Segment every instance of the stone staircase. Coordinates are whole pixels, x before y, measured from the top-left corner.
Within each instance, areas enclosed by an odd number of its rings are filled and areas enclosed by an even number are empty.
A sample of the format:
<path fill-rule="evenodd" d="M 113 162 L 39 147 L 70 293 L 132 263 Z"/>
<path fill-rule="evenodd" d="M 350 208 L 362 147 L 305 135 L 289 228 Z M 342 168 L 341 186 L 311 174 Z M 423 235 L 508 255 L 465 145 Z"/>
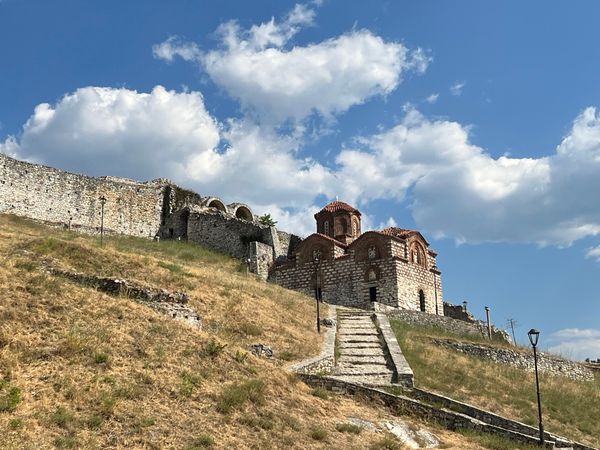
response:
<path fill-rule="evenodd" d="M 337 379 L 349 382 L 372 386 L 386 386 L 393 385 L 396 379 L 395 367 L 388 353 L 379 329 L 372 317 L 372 313 L 364 310 L 355 310 L 347 308 L 338 308 L 338 334 L 337 334 L 339 353 L 332 376 Z"/>

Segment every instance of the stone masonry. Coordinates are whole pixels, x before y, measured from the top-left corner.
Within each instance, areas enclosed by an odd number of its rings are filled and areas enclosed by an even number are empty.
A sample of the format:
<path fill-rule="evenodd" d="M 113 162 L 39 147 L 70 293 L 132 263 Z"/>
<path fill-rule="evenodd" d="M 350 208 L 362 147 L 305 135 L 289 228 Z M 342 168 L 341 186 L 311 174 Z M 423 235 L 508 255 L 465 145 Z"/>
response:
<path fill-rule="evenodd" d="M 324 207 L 315 217 L 317 221 L 317 232 L 307 238 L 291 251 L 292 255 L 287 261 L 278 261 L 270 273 L 269 279 L 285 287 L 303 292 L 311 297 L 318 293 L 324 301 L 333 304 L 378 310 L 395 309 L 415 310 L 438 315 L 443 315 L 443 295 L 441 281 L 441 274 L 436 265 L 436 255 L 419 231 L 391 228 L 361 233 L 360 212 L 344 202 L 336 201 Z"/>
<path fill-rule="evenodd" d="M 269 246 L 271 253 L 267 259 L 271 262 L 278 258 L 286 258 L 300 240 L 297 236 L 260 224 L 248 206 L 242 203 L 231 203 L 227 205 L 218 197 L 202 197 L 197 193 L 182 188 L 167 179 L 158 179 L 146 182 L 114 177 L 92 177 L 66 172 L 46 166 L 20 161 L 0 153 L 0 212 L 34 219 L 42 222 L 92 234 L 100 232 L 102 226 L 106 234 L 121 234 L 140 237 L 184 240 L 199 243 L 211 249 L 244 259 L 251 257 L 250 242 L 256 242 Z M 261 270 L 261 276 L 266 279 L 267 267 L 263 264 L 250 264 L 254 270 Z"/>

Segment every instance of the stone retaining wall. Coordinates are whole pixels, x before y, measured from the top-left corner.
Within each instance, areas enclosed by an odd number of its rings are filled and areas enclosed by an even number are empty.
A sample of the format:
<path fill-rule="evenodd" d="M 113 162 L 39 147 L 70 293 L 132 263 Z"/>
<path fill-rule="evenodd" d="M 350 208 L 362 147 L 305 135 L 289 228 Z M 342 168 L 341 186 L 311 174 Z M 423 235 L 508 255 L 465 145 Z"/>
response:
<path fill-rule="evenodd" d="M 514 420 L 508 419 L 493 413 L 453 399 L 439 394 L 416 388 L 407 391 L 406 394 L 414 399 L 431 403 L 445 407 L 455 411 L 459 411 L 484 422 L 490 424 L 509 430 L 535 437 L 539 436 L 539 429 Z M 546 440 L 554 441 L 563 445 L 567 446 L 572 443 L 565 440 L 565 439 L 545 431 L 544 435 Z M 574 448 L 585 448 L 584 444 L 579 444 Z"/>
<path fill-rule="evenodd" d="M 325 329 L 324 343 L 322 351 L 318 356 L 290 365 L 287 369 L 295 373 L 310 375 L 330 373 L 335 368 L 335 343 L 337 331 L 337 314 L 335 306 L 329 304 L 329 309 L 328 320 L 323 322 L 327 322 L 331 326 L 324 326 L 322 323 L 321 330 Z"/>
<path fill-rule="evenodd" d="M 391 394 L 381 390 L 330 378 L 300 374 L 303 380 L 311 386 L 326 389 L 341 394 L 349 394 L 373 402 L 381 403 L 397 412 L 418 417 L 425 420 L 437 422 L 446 428 L 453 431 L 460 430 L 472 430 L 495 435 L 533 446 L 538 444 L 538 438 L 485 423 L 468 415 L 435 407 L 414 399 L 404 396 Z M 594 450 L 590 447 L 582 445 L 572 447 L 583 450 Z M 553 448 L 554 441 L 546 441 L 546 448 Z"/>
<path fill-rule="evenodd" d="M 477 344 L 468 343 L 447 339 L 432 339 L 433 343 L 468 355 L 502 364 L 504 364 L 534 372 L 534 362 L 532 353 L 525 353 L 508 348 L 500 348 Z M 582 364 L 545 353 L 541 352 L 539 354 L 538 365 L 540 372 L 555 376 L 561 376 L 581 381 L 594 381 L 594 376 L 593 372 Z"/>
<path fill-rule="evenodd" d="M 150 307 L 155 310 L 170 317 L 175 320 L 181 321 L 193 327 L 197 328 L 201 328 L 201 319 L 194 309 L 186 305 L 189 299 L 186 293 L 178 292 L 171 292 L 164 289 L 159 289 L 142 286 L 125 280 L 101 277 L 76 273 L 67 271 L 53 267 L 45 267 L 49 273 L 63 277 L 75 283 L 86 287 L 90 287 L 113 296 L 125 296 Z"/>

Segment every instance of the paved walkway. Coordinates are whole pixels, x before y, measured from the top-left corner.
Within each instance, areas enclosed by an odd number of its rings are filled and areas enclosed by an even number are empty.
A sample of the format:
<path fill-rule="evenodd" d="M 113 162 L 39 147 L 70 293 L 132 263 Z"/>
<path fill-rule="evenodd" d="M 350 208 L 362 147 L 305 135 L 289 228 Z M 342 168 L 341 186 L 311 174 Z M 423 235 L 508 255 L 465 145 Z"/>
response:
<path fill-rule="evenodd" d="M 372 312 L 338 308 L 338 328 L 339 356 L 332 377 L 351 382 L 374 386 L 392 385 L 393 373 L 392 367 L 388 362 L 387 357 L 381 342 L 378 330 L 371 317 Z"/>

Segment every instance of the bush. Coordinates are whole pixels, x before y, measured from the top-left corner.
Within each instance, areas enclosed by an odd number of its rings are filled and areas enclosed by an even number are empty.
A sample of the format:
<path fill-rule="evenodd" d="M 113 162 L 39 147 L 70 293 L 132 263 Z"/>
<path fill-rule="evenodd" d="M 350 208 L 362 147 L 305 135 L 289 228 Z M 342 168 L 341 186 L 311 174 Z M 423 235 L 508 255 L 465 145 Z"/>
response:
<path fill-rule="evenodd" d="M 214 358 L 221 354 L 225 348 L 226 348 L 227 344 L 220 344 L 214 340 L 211 340 L 202 348 L 201 353 L 202 355 L 207 356 Z"/>
<path fill-rule="evenodd" d="M 93 355 L 93 359 L 96 364 L 105 364 L 108 362 L 110 358 L 108 354 L 101 352 L 95 352 Z"/>
<path fill-rule="evenodd" d="M 338 423 L 336 426 L 336 430 L 340 432 L 355 434 L 360 434 L 362 430 L 363 429 L 359 426 L 354 424 L 348 423 Z"/>
<path fill-rule="evenodd" d="M 53 423 L 62 428 L 67 429 L 73 423 L 74 419 L 73 414 L 64 407 L 58 406 L 54 412 L 51 417 Z"/>
<path fill-rule="evenodd" d="M 311 391 L 311 395 L 312 395 L 319 398 L 324 400 L 328 400 L 330 395 L 328 391 L 326 389 L 320 388 L 315 388 Z"/>
<path fill-rule="evenodd" d="M 202 435 L 195 439 L 192 445 L 185 450 L 194 450 L 206 448 L 209 448 L 213 446 L 215 442 L 213 438 L 211 436 L 207 435 Z"/>
<path fill-rule="evenodd" d="M 15 410 L 17 406 L 22 400 L 21 390 L 17 387 L 11 386 L 4 380 L 0 380 L 0 412 L 10 412 Z"/>
<path fill-rule="evenodd" d="M 311 434 L 311 438 L 318 441 L 324 441 L 327 437 L 327 431 L 322 428 L 318 428 L 313 430 Z"/>
<path fill-rule="evenodd" d="M 228 414 L 233 410 L 238 409 L 245 403 L 249 401 L 256 404 L 259 404 L 263 401 L 264 397 L 265 384 L 263 380 L 257 379 L 252 379 L 239 384 L 234 384 L 224 389 L 219 396 L 217 403 L 217 410 L 224 414 Z"/>

